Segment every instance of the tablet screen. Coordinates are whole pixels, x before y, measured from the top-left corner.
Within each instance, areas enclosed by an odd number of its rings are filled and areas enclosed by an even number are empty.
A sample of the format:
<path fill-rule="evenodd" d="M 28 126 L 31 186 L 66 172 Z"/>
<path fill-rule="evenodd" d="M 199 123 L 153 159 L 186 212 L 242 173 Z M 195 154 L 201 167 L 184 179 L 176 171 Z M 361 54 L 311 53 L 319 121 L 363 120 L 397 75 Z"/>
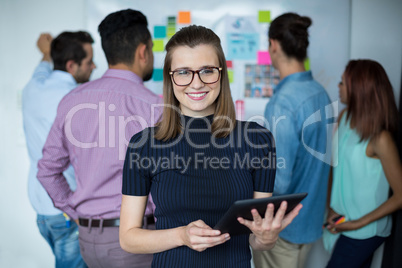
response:
<path fill-rule="evenodd" d="M 288 206 L 287 207 L 286 214 L 295 208 L 307 195 L 307 193 L 296 193 L 298 194 L 280 195 L 267 198 L 253 199 L 239 200 L 234 203 L 216 225 L 213 229 L 219 230 L 223 233 L 229 233 L 232 237 L 233 235 L 246 234 L 251 233 L 250 229 L 243 225 L 238 222 L 237 217 L 243 217 L 244 219 L 251 220 L 253 219 L 251 212 L 253 208 L 257 209 L 262 218 L 264 217 L 267 206 L 270 203 L 274 204 L 274 212 L 276 213 L 282 201 L 287 201 Z"/>

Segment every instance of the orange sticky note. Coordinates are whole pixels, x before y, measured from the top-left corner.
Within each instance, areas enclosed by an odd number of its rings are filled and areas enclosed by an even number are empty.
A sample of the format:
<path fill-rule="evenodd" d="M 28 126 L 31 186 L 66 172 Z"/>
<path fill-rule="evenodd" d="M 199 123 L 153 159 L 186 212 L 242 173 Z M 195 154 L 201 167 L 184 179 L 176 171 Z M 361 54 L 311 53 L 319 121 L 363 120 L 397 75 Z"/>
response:
<path fill-rule="evenodd" d="M 178 16 L 178 23 L 181 24 L 190 24 L 191 22 L 191 12 L 189 11 L 179 11 Z"/>

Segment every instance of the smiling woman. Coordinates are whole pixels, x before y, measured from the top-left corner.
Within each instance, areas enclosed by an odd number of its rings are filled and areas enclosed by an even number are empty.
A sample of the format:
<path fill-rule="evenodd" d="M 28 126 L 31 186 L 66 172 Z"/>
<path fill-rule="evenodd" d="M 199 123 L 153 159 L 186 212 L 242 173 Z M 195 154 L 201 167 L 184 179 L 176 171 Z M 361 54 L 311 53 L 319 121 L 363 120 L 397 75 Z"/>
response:
<path fill-rule="evenodd" d="M 212 31 L 206 28 L 198 26 L 192 26 L 184 28 L 169 41 L 166 46 L 167 53 L 165 58 L 164 69 L 164 77 L 172 77 L 169 79 L 164 79 L 164 97 L 165 103 L 163 115 L 163 120 L 159 123 L 156 132 L 155 138 L 166 141 L 175 137 L 180 134 L 183 127 L 180 118 L 181 113 L 185 114 L 191 111 L 190 106 L 197 105 L 195 112 L 199 112 L 203 111 L 204 116 L 210 114 L 215 114 L 215 119 L 212 124 L 212 132 L 216 133 L 216 137 L 226 137 L 234 128 L 236 123 L 234 106 L 231 93 L 225 57 L 219 37 Z M 188 76 L 186 81 L 181 80 L 177 82 L 177 75 L 183 75 Z M 210 77 L 206 75 L 212 71 L 213 74 Z M 216 77 L 218 73 L 217 81 L 213 81 Z M 199 114 L 194 116 L 198 117 L 203 115 Z M 183 104 L 180 100 L 186 100 Z M 187 99 L 180 97 L 180 94 Z M 182 106 L 185 110 L 180 110 Z"/>
<path fill-rule="evenodd" d="M 261 217 L 256 210 L 252 210 L 253 220 L 238 219 L 239 222 L 249 228 L 252 234 L 234 236 L 211 229 L 235 201 L 244 199 L 268 197 L 272 195 L 275 176 L 275 145 L 272 135 L 268 130 L 253 122 L 236 121 L 227 72 L 226 62 L 218 36 L 209 29 L 201 26 L 189 26 L 182 29 L 173 36 L 165 47 L 167 52 L 164 69 L 164 111 L 161 120 L 155 128 L 149 128 L 132 136 L 126 156 L 123 175 L 123 194 L 121 210 L 120 243 L 123 249 L 132 253 L 155 253 L 152 267 L 251 267 L 251 256 L 250 247 L 259 250 L 267 250 L 274 246 L 279 234 L 293 219 L 301 208 L 297 207 L 285 217 L 286 203 L 282 204 L 277 215 L 273 215 L 273 205 L 268 206 L 266 214 Z M 156 230 L 142 230 L 141 225 L 147 197 L 151 193 L 155 204 Z"/>
<path fill-rule="evenodd" d="M 193 48 L 186 46 L 181 46 L 174 49 L 171 69 L 174 70 L 172 73 L 174 95 L 180 103 L 180 109 L 183 114 L 188 116 L 199 117 L 210 115 L 214 113 L 216 105 L 215 102 L 220 92 L 219 76 L 220 72 L 219 62 L 216 54 L 212 46 L 208 45 L 200 45 Z"/>

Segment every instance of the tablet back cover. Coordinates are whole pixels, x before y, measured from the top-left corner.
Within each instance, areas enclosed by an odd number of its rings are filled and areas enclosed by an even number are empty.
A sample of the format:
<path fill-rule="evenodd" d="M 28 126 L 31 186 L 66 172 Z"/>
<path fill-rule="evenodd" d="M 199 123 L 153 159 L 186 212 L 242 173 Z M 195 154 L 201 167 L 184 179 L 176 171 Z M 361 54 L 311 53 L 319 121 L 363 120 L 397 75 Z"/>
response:
<path fill-rule="evenodd" d="M 243 217 L 244 219 L 251 220 L 253 219 L 251 212 L 253 208 L 257 209 L 262 218 L 264 217 L 267 206 L 270 203 L 274 204 L 274 212 L 276 213 L 282 201 L 287 201 L 288 205 L 287 208 L 286 213 L 288 213 L 300 203 L 307 195 L 307 193 L 296 193 L 298 194 L 280 195 L 267 198 L 253 199 L 239 200 L 234 203 L 216 225 L 213 229 L 222 231 L 220 233 L 228 233 L 232 236 L 242 234 L 247 234 L 251 233 L 250 229 L 243 225 L 238 222 L 237 217 Z"/>

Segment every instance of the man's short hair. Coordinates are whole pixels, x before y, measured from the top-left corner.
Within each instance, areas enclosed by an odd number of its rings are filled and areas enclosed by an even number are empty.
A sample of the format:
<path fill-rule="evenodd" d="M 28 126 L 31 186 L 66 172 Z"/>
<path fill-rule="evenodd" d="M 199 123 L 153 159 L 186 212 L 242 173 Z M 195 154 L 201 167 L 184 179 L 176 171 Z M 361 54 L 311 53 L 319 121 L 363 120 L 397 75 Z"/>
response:
<path fill-rule="evenodd" d="M 51 44 L 51 57 L 53 61 L 54 66 L 54 70 L 66 71 L 66 64 L 69 60 L 73 60 L 75 62 L 80 65 L 82 60 L 87 56 L 85 51 L 82 45 L 86 43 L 92 44 L 94 41 L 90 34 L 84 31 L 79 31 L 77 32 L 63 32 L 54 39 Z"/>
<path fill-rule="evenodd" d="M 126 9 L 109 14 L 99 25 L 98 28 L 101 38 L 102 47 L 104 51 L 107 60 L 110 65 L 115 65 L 119 63 L 123 63 L 127 65 L 133 65 L 135 52 L 140 43 L 147 45 L 151 37 L 150 33 L 147 27 L 148 23 L 146 17 L 141 12 L 130 9 Z"/>

